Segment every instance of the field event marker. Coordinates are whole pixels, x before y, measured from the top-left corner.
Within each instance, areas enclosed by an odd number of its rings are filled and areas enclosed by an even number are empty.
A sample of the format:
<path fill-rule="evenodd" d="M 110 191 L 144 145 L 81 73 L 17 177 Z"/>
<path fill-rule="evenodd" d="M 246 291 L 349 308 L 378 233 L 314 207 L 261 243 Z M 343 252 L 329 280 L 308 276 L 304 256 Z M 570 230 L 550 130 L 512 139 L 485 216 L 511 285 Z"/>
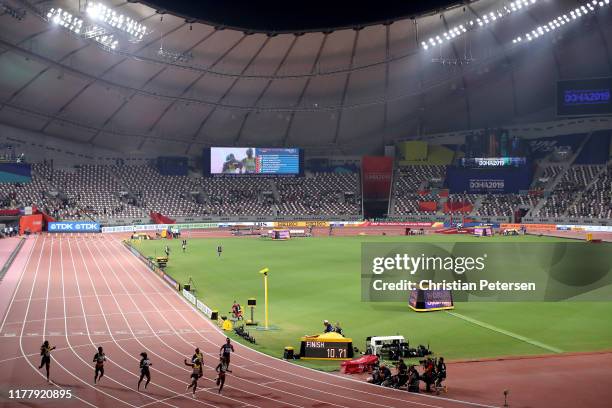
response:
<path fill-rule="evenodd" d="M 550 346 L 540 342 L 512 332 L 499 328 L 489 324 L 455 312 L 446 311 L 446 313 L 479 326 L 499 333 L 516 339 L 546 350 L 556 353 L 562 353 L 563 350 Z"/>

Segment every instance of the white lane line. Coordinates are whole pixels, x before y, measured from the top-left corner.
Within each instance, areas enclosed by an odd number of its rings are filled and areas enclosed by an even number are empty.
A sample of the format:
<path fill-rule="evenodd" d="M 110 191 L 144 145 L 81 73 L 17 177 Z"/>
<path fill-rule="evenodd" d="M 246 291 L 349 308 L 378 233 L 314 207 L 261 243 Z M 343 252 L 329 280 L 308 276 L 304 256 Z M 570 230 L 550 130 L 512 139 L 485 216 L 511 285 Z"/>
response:
<path fill-rule="evenodd" d="M 114 343 L 114 341 L 121 342 L 131 341 L 137 339 L 133 337 L 127 337 L 114 340 L 108 340 L 102 341 L 95 343 L 98 345 L 104 345 Z M 163 334 L 154 335 L 146 336 L 139 336 L 140 339 L 156 338 L 160 336 L 174 336 L 178 333 L 165 333 Z M 0 360 L 0 364 L 5 362 L 17 360 L 23 358 L 23 356 L 14 356 L 16 357 L 11 357 Z M 91 342 L 82 344 L 74 345 L 73 344 L 73 348 L 76 349 L 88 347 L 91 347 Z M 58 347 L 55 351 L 65 351 L 71 349 L 68 347 Z M 28 357 L 39 356 L 39 352 L 37 353 L 32 353 L 25 355 Z M 11 336 L 12 337 L 21 337 L 16 335 Z M 31 337 L 26 335 L 25 337 Z"/>
<path fill-rule="evenodd" d="M 51 239 L 50 250 L 50 255 L 48 273 L 47 286 L 45 300 L 44 319 L 43 323 L 43 327 L 42 334 L 43 332 L 43 337 L 46 336 L 47 315 L 48 307 L 49 289 L 50 285 L 51 271 L 53 255 L 53 246 L 54 240 L 53 235 Z"/>
<path fill-rule="evenodd" d="M 463 400 L 434 396 L 423 394 L 415 394 L 410 397 L 437 400 L 475 406 L 490 408 L 496 408 L 494 406 Z M 222 336 L 225 337 L 221 330 L 212 323 L 180 294 L 174 291 L 168 291 L 173 294 L 182 302 L 191 308 L 194 312 L 202 320 Z M 329 385 L 329 382 L 298 374 L 293 371 L 295 366 L 288 362 L 278 359 L 273 359 L 285 365 L 291 365 L 291 371 L 276 368 L 276 370 L 285 374 L 317 383 Z M 141 271 L 146 270 L 149 277 L 152 272 L 133 254 L 119 241 L 115 241 L 115 245 L 125 254 L 137 263 L 142 268 L 136 268 L 142 275 L 146 275 Z M 423 406 L 438 407 L 434 405 L 398 398 L 383 394 L 375 394 L 381 399 L 383 399 Z M 383 406 L 387 405 L 364 401 L 354 398 L 317 389 L 318 392 L 341 397 L 345 399 L 351 399 L 366 403 Z M 345 389 L 355 393 L 371 395 L 368 391 L 348 387 L 337 384 L 333 384 L 335 388 Z M 381 387 L 351 378 L 345 378 L 345 380 L 372 388 L 380 389 Z M 251 351 L 268 359 L 273 358 L 255 349 L 252 349 L 239 343 L 235 343 L 247 350 Z M 305 369 L 319 375 L 328 375 L 337 379 L 338 377 L 331 374 L 322 372 L 317 370 L 301 366 Z M 297 382 L 286 382 L 294 387 L 312 389 Z M 405 391 L 393 389 L 389 389 L 389 394 L 393 393 L 405 395 Z M 260 363 L 247 357 L 238 355 L 235 357 L 243 359 L 252 363 Z M 151 274 L 158 277 L 158 282 L 169 290 L 167 286 L 157 274 Z M 201 336 L 207 343 L 214 344 L 207 337 Z M 165 296 L 161 297 L 170 306 L 172 306 Z M 255 371 L 246 369 L 248 371 L 260 375 L 262 375 Z M 179 315 L 190 324 L 183 314 Z"/>
<path fill-rule="evenodd" d="M 448 314 L 489 330 L 502 334 L 527 343 L 540 348 L 556 353 L 561 353 L 564 351 L 560 349 L 552 346 L 550 346 L 536 340 L 502 329 L 492 325 L 475 319 L 461 314 L 456 312 L 446 311 Z"/>
<path fill-rule="evenodd" d="M 134 257 L 124 257 L 128 263 L 134 270 L 142 275 L 147 285 L 153 289 L 156 289 L 151 282 L 150 278 L 144 275 L 138 267 L 142 265 Z M 248 391 L 237 386 L 225 386 L 229 389 L 235 389 L 247 394 L 276 402 L 276 399 L 263 395 Z M 132 277 L 133 274 L 128 271 L 124 265 L 124 263 L 120 263 L 121 267 L 125 273 L 120 276 L 127 276 L 135 286 L 140 287 L 138 283 Z M 193 343 L 186 340 L 179 332 L 178 336 L 189 348 L 194 347 Z M 159 315 L 166 323 L 170 327 L 174 329 L 174 327 L 164 314 L 160 313 Z M 168 348 L 175 351 L 182 356 L 180 352 L 160 338 L 160 341 Z M 218 354 L 213 355 L 209 353 L 203 352 L 203 354 L 213 357 L 212 361 L 218 361 Z M 257 383 L 240 377 L 234 377 L 251 384 L 257 385 Z M 222 395 L 223 397 L 240 403 L 244 403 L 244 401 L 228 397 Z M 115 249 L 111 242 L 111 247 L 105 245 L 104 248 L 111 252 Z M 287 402 L 282 402 L 287 406 L 301 407 L 302 406 Z M 191 333 L 195 333 L 199 331 L 192 325 L 187 322 L 193 329 L 188 331 Z M 152 306 L 157 308 L 157 305 L 149 299 L 148 300 Z M 102 252 L 99 251 L 103 259 L 107 259 Z M 214 369 L 214 365 L 209 366 L 205 364 L 204 366 Z M 210 392 L 208 388 L 203 388 L 202 391 Z M 320 403 L 323 402 L 315 399 L 309 398 L 316 402 Z M 119 249 L 119 253 L 123 255 L 126 253 Z M 215 391 L 214 394 L 218 395 L 216 391 L 216 387 L 212 387 Z M 122 280 L 117 275 L 117 281 Z M 162 289 L 166 290 L 165 283 Z M 189 312 L 194 311 L 190 307 Z M 136 268 L 132 262 L 135 261 Z M 162 296 L 167 304 L 167 300 Z M 211 378 L 206 380 L 213 381 Z"/>
<path fill-rule="evenodd" d="M 269 381 L 260 383 L 260 385 L 268 386 L 269 385 L 276 383 L 282 382 L 283 381 L 275 380 L 271 380 L 273 381 Z"/>
<path fill-rule="evenodd" d="M 31 303 L 29 300 L 26 307 L 24 323 L 21 330 L 21 334 L 19 344 L 21 353 L 23 357 L 31 368 L 39 375 L 44 379 L 46 379 L 46 375 L 42 373 L 39 369 L 33 365 L 29 358 L 27 358 L 23 347 L 23 334 L 26 326 L 25 319 L 27 319 Z M 38 274 L 46 237 L 45 237 L 42 244 L 40 249 L 40 253 L 34 276 L 31 287 L 30 294 L 30 298 L 32 297 L 36 282 L 36 278 Z M 69 371 L 56 359 L 54 359 L 54 364 L 56 364 L 73 377 L 78 379 L 73 373 Z M 81 398 L 74 394 L 73 397 L 81 401 L 85 404 L 92 407 L 96 407 L 96 406 Z M 64 389 L 65 388 L 57 384 L 53 381 L 49 381 L 52 385 L 60 389 Z"/>
<path fill-rule="evenodd" d="M 372 405 L 376 406 L 387 407 L 387 404 L 378 403 L 370 401 L 366 401 L 345 395 L 338 394 L 320 389 L 316 389 L 295 383 L 288 382 L 278 378 L 277 381 L 285 383 L 297 388 L 303 388 L 309 391 L 315 391 L 322 394 L 330 395 L 335 397 L 339 397 L 344 400 L 353 400 L 358 402 L 362 405 Z M 193 312 L 202 318 L 206 323 L 214 328 L 219 333 L 221 331 L 210 322 L 199 312 L 183 297 L 178 292 L 170 291 L 177 295 L 180 300 L 191 307 Z M 338 405 L 334 403 L 322 401 L 306 396 L 285 391 L 285 393 L 304 399 L 314 400 L 320 403 L 325 403 L 331 405 Z M 138 265 L 135 269 L 144 276 L 143 269 L 146 268 L 133 254 L 130 259 Z M 327 382 L 316 380 L 296 374 L 292 372 L 280 370 L 276 370 L 302 378 L 306 378 L 316 382 L 328 385 Z M 415 405 L 426 406 L 434 408 L 439 408 L 439 406 L 413 401 L 409 402 Z M 126 253 L 131 254 L 131 252 L 120 243 L 118 245 L 122 254 Z M 237 355 L 236 358 L 241 358 L 251 363 L 260 363 L 256 361 L 243 356 Z M 179 314 L 182 319 L 190 326 L 195 329 L 193 325 L 183 314 Z M 204 336 L 200 335 L 204 341 L 212 345 L 216 345 L 211 340 Z M 400 401 L 404 403 L 408 401 L 386 396 L 384 398 Z M 263 375 L 256 371 L 245 368 L 243 370 L 259 375 Z M 164 295 L 162 298 L 171 308 L 173 306 Z M 144 281 L 151 285 L 146 275 Z M 348 389 L 350 388 L 335 385 L 335 387 Z M 263 387 L 275 390 L 274 388 L 263 385 Z M 245 379 L 241 379 L 248 382 L 253 382 Z M 245 346 L 244 346 L 245 349 L 252 350 Z M 349 389 L 352 391 L 357 391 L 359 390 Z M 128 263 L 132 266 L 132 261 Z M 165 282 L 161 284 L 165 287 Z"/>
<path fill-rule="evenodd" d="M 133 314 L 148 313 L 152 313 L 156 314 L 160 312 L 157 310 L 145 310 L 141 311 L 128 311 L 123 313 L 127 315 Z M 6 325 L 19 325 L 23 324 L 23 320 L 18 321 L 14 321 L 6 322 Z M 82 319 L 84 315 L 75 315 L 73 316 L 66 316 L 67 319 Z M 89 314 L 84 317 L 90 318 L 93 317 L 102 317 L 103 313 L 100 313 L 96 314 Z M 44 319 L 31 319 L 26 321 L 26 323 L 31 323 L 42 322 Z M 53 317 L 51 318 L 47 318 L 48 321 L 55 320 L 60 320 L 65 318 L 63 317 Z M 107 316 L 120 315 L 121 313 L 116 312 L 114 313 L 105 313 L 103 314 Z M 161 312 L 174 312 L 170 309 L 164 310 L 162 308 Z M 186 308 L 181 310 L 184 312 L 192 311 L 190 310 L 192 309 Z M 0 332 L 2 332 L 1 328 Z"/>
<path fill-rule="evenodd" d="M 105 261 L 110 271 L 114 274 L 116 281 L 120 284 L 124 291 L 127 291 L 122 281 L 121 277 L 114 272 L 115 268 L 110 265 L 105 254 L 101 251 L 100 246 L 95 246 L 99 254 Z M 161 344 L 176 352 L 181 358 L 184 358 L 184 354 L 180 353 L 176 348 L 167 343 L 160 337 L 157 337 Z M 124 272 L 123 276 L 128 276 L 128 277 L 136 287 L 141 288 L 140 284 L 133 279 L 131 275 L 123 265 L 122 263 L 119 263 Z M 184 366 L 180 366 L 172 361 L 168 360 L 160 355 L 158 355 L 159 358 L 180 369 L 183 371 L 190 372 Z M 163 313 L 159 313 L 159 315 L 166 323 L 170 327 L 175 331 L 179 338 L 183 339 L 181 333 L 173 329 L 174 328 L 166 318 Z M 142 318 L 149 328 L 154 332 L 153 328 L 145 316 L 142 314 Z M 235 402 L 241 403 L 244 401 L 221 395 L 221 397 Z M 150 298 L 145 296 L 145 298 L 153 307 L 157 308 L 157 305 Z M 174 396 L 164 400 L 166 400 L 182 396 L 184 394 L 178 394 Z M 133 299 L 131 300 L 137 311 L 139 308 Z M 112 253 L 112 248 L 109 249 L 106 245 L 102 247 Z M 194 344 L 185 341 L 191 348 Z M 243 392 L 251 394 L 248 391 L 242 390 Z M 91 251 L 88 245 L 86 245 L 87 248 Z"/>
<path fill-rule="evenodd" d="M 32 301 L 42 301 L 46 299 L 51 300 L 60 300 L 63 298 L 58 296 L 52 296 L 47 298 L 43 297 L 36 298 L 32 298 Z M 140 293 L 124 293 L 120 294 L 115 294 L 116 296 L 120 295 L 125 296 L 134 296 L 142 294 Z M 15 302 L 26 302 L 29 300 L 26 298 L 15 299 Z M 157 295 L 161 294 L 161 292 L 149 292 L 145 295 Z M 110 294 L 99 294 L 98 297 L 108 297 L 113 296 Z M 74 295 L 72 296 L 67 296 L 66 299 L 77 298 L 79 296 Z M 83 298 L 89 298 L 89 297 L 93 298 L 95 295 L 84 295 Z M 66 238 L 61 238 L 64 239 Z"/>
<path fill-rule="evenodd" d="M 114 294 L 113 289 L 106 278 L 106 271 L 102 269 L 88 243 L 83 240 L 86 249 L 89 253 L 105 284 L 111 294 Z M 169 392 L 175 397 L 180 397 L 183 395 L 176 391 L 163 385 L 159 382 L 150 381 L 151 383 L 164 390 Z M 125 315 L 121 313 L 124 321 L 128 329 L 136 339 L 136 342 L 142 346 L 146 350 L 145 345 L 138 339 L 142 336 L 135 336 L 129 321 Z M 182 380 L 166 373 L 160 369 L 159 374 L 177 382 L 183 387 L 187 384 L 187 381 Z M 137 358 L 127 352 L 121 345 L 117 344 L 118 347 L 129 357 L 137 362 L 140 362 Z M 86 266 L 87 273 L 95 294 L 97 293 L 89 268 Z M 194 400 L 194 403 L 215 407 L 215 406 L 207 402 L 199 400 Z M 118 310 L 122 312 L 121 306 L 115 296 L 112 296 Z M 169 398 L 162 398 L 157 401 L 170 406 L 175 406 L 165 401 Z M 112 270 L 112 266 L 106 261 L 107 265 L 115 276 L 115 279 L 119 280 L 118 276 Z M 81 245 L 76 245 L 78 247 L 84 262 L 83 251 L 81 251 Z M 106 318 L 105 318 L 106 325 L 110 332 L 111 328 Z M 97 300 L 101 311 L 102 309 L 102 305 L 98 297 Z M 174 364 L 167 360 L 169 364 Z M 121 286 L 123 287 L 123 285 L 120 281 Z M 110 337 L 113 337 L 112 332 Z"/>
<path fill-rule="evenodd" d="M 68 320 L 64 318 L 64 323 L 66 335 L 65 338 L 70 349 L 73 353 L 86 367 L 91 368 L 91 364 L 83 359 L 76 351 L 70 341 L 68 334 Z M 88 382 L 81 380 L 81 382 L 98 392 L 122 403 L 135 407 L 137 406 L 102 390 L 98 387 L 92 385 Z M 63 258 L 63 250 L 61 244 L 61 237 L 59 247 L 61 276 L 62 294 L 65 294 L 64 267 Z M 107 379 L 126 389 L 130 388 L 116 380 L 110 376 L 104 375 Z M 89 328 L 86 320 L 85 322 L 86 328 L 91 346 L 96 350 L 96 346 L 89 335 Z M 73 268 L 75 272 L 75 282 L 77 279 L 76 272 L 76 268 L 74 268 L 74 260 L 70 251 L 70 255 L 72 259 Z M 63 304 L 63 314 L 66 315 L 66 302 L 64 299 Z"/>
<path fill-rule="evenodd" d="M 94 293 L 97 294 L 97 290 L 90 273 L 82 251 L 79 245 L 77 244 L 78 249 Z M 81 291 L 76 267 L 74 263 L 74 257 L 71 246 L 70 241 L 68 241 L 70 254 L 72 261 L 75 274 L 75 281 L 77 285 L 77 290 L 80 296 L 81 295 Z M 115 365 L 132 376 L 137 378 L 137 375 L 116 362 L 116 360 L 112 360 Z M 130 355 L 116 340 L 111 332 L 110 335 L 114 343 L 128 356 Z M 157 403 L 162 401 L 146 393 L 141 393 L 141 394 Z M 100 311 L 104 311 L 99 298 L 96 298 Z M 110 327 L 107 319 L 105 315 L 103 315 L 104 321 L 110 332 Z M 84 302 L 81 298 L 81 308 L 85 314 Z M 101 276 L 105 281 L 104 271 L 99 270 Z M 95 348 L 97 347 L 90 338 L 91 345 Z M 164 403 L 166 405 L 177 408 L 175 405 Z M 90 333 L 89 326 L 87 326 L 88 333 Z M 132 357 L 133 359 L 137 360 L 136 358 Z M 128 388 L 127 386 L 123 385 L 124 387 Z"/>

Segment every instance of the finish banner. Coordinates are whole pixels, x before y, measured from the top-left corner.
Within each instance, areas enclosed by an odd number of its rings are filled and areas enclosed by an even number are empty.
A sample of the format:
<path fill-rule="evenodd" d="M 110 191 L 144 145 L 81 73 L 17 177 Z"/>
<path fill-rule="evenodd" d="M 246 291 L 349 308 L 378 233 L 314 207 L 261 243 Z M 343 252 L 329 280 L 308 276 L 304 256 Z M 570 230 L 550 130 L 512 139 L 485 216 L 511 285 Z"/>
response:
<path fill-rule="evenodd" d="M 61 222 L 49 222 L 47 230 L 50 232 L 72 232 L 76 233 L 97 232 L 101 232 L 100 224 L 96 222 L 86 221 L 72 222 L 66 221 Z"/>
<path fill-rule="evenodd" d="M 371 200 L 383 199 L 388 200 L 390 192 L 393 166 L 393 158 L 385 156 L 364 156 L 362 159 L 362 173 L 363 195 L 364 199 Z"/>

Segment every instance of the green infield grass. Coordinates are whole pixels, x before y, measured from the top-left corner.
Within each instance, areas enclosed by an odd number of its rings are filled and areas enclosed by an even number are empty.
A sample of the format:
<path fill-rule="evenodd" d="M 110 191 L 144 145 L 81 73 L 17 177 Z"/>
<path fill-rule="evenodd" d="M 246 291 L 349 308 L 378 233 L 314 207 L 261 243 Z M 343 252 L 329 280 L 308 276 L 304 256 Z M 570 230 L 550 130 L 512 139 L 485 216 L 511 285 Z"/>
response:
<path fill-rule="evenodd" d="M 456 242 L 483 239 L 469 236 L 447 235 L 430 235 L 421 237 L 370 236 L 297 238 L 282 242 L 253 238 L 189 238 L 187 253 L 181 253 L 181 239 L 143 241 L 133 245 L 146 256 L 161 256 L 166 244 L 172 249 L 166 272 L 182 284 L 193 278 L 198 298 L 222 315 L 228 315 L 234 298 L 242 304 L 246 317 L 249 313 L 245 300 L 252 297 L 257 299 L 256 320 L 263 323 L 263 280 L 258 270 L 269 267 L 270 323 L 279 329 L 272 331 L 250 330 L 258 342 L 253 347 L 272 356 L 281 357 L 285 346 L 293 346 L 298 350 L 301 335 L 321 333 L 323 319 L 341 323 L 347 337 L 352 337 L 354 346 L 364 351 L 366 336 L 402 334 L 413 348 L 420 344 L 428 345 L 437 354 L 450 360 L 486 358 L 505 356 L 544 354 L 612 349 L 612 302 L 458 302 L 452 313 L 444 312 L 417 313 L 410 310 L 406 303 L 367 303 L 361 301 L 360 275 L 361 242 Z M 547 242 L 559 240 L 551 237 L 523 236 L 485 238 L 489 241 Z M 339 368 L 339 362 L 301 362 L 315 368 L 330 370 Z M 218 244 L 223 244 L 223 254 L 219 258 L 215 252 Z"/>

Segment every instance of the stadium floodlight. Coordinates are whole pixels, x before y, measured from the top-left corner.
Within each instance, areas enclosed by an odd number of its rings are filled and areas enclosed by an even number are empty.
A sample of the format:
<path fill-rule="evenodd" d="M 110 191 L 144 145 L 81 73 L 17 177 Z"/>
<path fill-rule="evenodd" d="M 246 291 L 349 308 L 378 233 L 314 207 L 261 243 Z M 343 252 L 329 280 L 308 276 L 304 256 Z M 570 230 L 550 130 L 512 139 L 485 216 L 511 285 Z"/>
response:
<path fill-rule="evenodd" d="M 96 41 L 105 47 L 110 48 L 108 49 L 114 50 L 117 48 L 118 44 L 118 40 L 116 40 L 113 34 L 106 34 L 100 36 L 94 37 L 95 42 Z"/>
<path fill-rule="evenodd" d="M 83 24 L 83 20 L 79 18 L 74 16 L 67 11 L 60 8 L 51 8 L 46 15 L 47 20 L 55 24 L 71 31 L 77 34 L 81 32 Z"/>
<path fill-rule="evenodd" d="M 53 24 L 68 30 L 78 35 L 83 38 L 91 38 L 109 50 L 113 50 L 117 49 L 119 43 L 113 34 L 101 27 L 96 25 L 87 25 L 82 19 L 75 16 L 66 10 L 59 8 L 51 8 L 44 16 L 47 20 Z"/>
<path fill-rule="evenodd" d="M 601 1 L 597 0 L 593 0 L 589 3 L 586 3 L 586 6 L 583 5 L 575 8 L 567 13 L 562 14 L 554 18 L 544 25 L 536 28 L 525 34 L 528 41 L 531 41 L 533 38 L 537 38 L 549 33 L 563 26 L 567 23 L 578 20 L 582 17 L 589 15 L 590 12 L 596 12 L 598 9 L 593 6 L 598 6 L 601 8 L 609 5 L 610 0 L 605 0 Z M 521 42 L 521 37 L 519 36 L 513 39 L 512 43 L 517 44 Z"/>
<path fill-rule="evenodd" d="M 9 4 L 4 2 L 5 1 L 0 1 L 0 15 L 8 15 L 20 21 L 24 19 L 26 15 L 26 11 L 24 9 L 20 9 L 16 8 Z"/>
<path fill-rule="evenodd" d="M 144 25 L 129 17 L 119 13 L 100 3 L 96 2 L 90 2 L 87 7 L 86 12 L 91 20 L 107 25 L 114 30 L 119 30 L 130 37 L 130 41 L 134 42 L 141 41 L 148 31 L 148 28 Z"/>
<path fill-rule="evenodd" d="M 462 23 L 439 35 L 435 36 L 436 41 L 421 42 L 421 46 L 425 50 L 434 45 L 441 45 L 446 42 L 449 42 L 468 32 L 494 23 L 510 14 L 515 13 L 519 10 L 526 8 L 536 3 L 538 0 L 515 0 L 510 3 L 505 5 L 498 9 L 487 12 L 478 17 L 474 20 L 469 20 Z M 603 1 L 611 1 L 609 0 L 601 0 Z M 592 0 L 595 1 L 601 1 L 599 0 Z"/>

